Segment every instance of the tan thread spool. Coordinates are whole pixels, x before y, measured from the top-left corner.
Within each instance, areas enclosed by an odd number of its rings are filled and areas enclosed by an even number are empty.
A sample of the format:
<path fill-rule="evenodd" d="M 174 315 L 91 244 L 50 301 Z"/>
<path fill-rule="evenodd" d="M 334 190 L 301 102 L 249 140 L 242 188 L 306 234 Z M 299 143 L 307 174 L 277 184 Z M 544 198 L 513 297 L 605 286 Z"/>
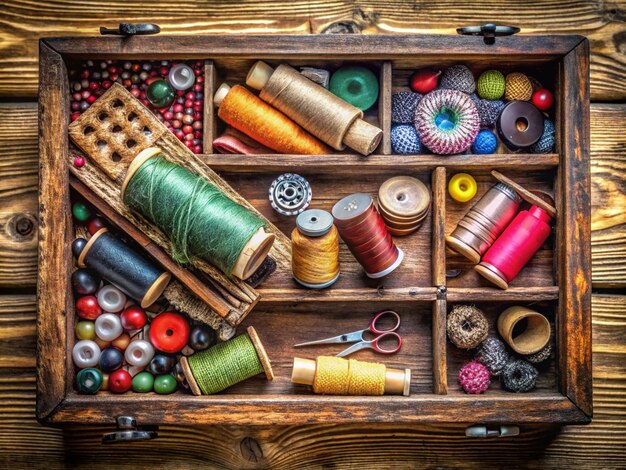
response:
<path fill-rule="evenodd" d="M 333 218 L 327 211 L 312 209 L 301 213 L 296 220 L 297 227 L 293 229 L 291 236 L 292 244 L 292 272 L 296 281 L 306 287 L 322 289 L 331 285 L 338 279 L 340 273 L 339 256 L 339 237 L 337 229 L 333 224 Z"/>
<path fill-rule="evenodd" d="M 347 146 L 364 155 L 372 153 L 379 144 L 382 137 L 382 130 L 363 120 L 363 112 L 302 75 L 288 65 L 283 64 L 274 69 L 262 61 L 258 61 L 251 68 L 246 79 L 247 85 L 260 91 L 260 98 L 281 111 L 321 140 L 337 150 L 342 150 Z"/>
<path fill-rule="evenodd" d="M 523 306 L 514 306 L 505 310 L 498 318 L 497 326 L 499 332 L 502 337 L 513 350 L 519 354 L 526 355 L 533 354 L 541 350 L 549 343 L 550 339 L 551 330 L 549 322 L 545 316 L 535 311 Z M 526 330 L 514 337 L 512 336 L 516 325 L 522 320 L 527 320 Z"/>
<path fill-rule="evenodd" d="M 385 367 L 384 378 L 384 394 L 409 396 L 410 392 L 411 369 L 391 369 Z M 319 361 L 302 358 L 294 357 L 291 381 L 294 383 L 305 385 L 314 386 Z M 348 359 L 336 358 L 338 360 L 348 362 Z"/>

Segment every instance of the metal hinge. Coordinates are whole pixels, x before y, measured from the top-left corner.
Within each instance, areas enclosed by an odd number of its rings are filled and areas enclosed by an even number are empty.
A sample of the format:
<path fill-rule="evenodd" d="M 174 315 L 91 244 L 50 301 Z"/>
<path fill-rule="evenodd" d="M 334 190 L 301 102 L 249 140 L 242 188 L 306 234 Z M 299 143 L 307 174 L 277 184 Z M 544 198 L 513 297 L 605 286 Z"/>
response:
<path fill-rule="evenodd" d="M 498 26 L 491 23 L 480 26 L 472 26 L 457 28 L 457 33 L 463 35 L 483 36 L 485 44 L 491 45 L 495 43 L 495 37 L 500 36 L 506 36 L 513 35 L 520 32 L 520 28 L 511 26 Z"/>
<path fill-rule="evenodd" d="M 437 287 L 437 300 L 446 300 L 447 294 L 447 287 L 443 285 L 441 285 Z"/>
<path fill-rule="evenodd" d="M 124 36 L 145 35 L 149 35 L 156 34 L 160 32 L 160 27 L 156 24 L 152 24 L 150 23 L 140 24 L 120 23 L 117 29 L 102 27 L 100 27 L 100 34 L 105 35 L 117 35 Z"/>
<path fill-rule="evenodd" d="M 465 433 L 466 437 L 480 438 L 503 437 L 507 437 L 518 436 L 520 433 L 519 427 L 513 425 L 501 426 L 492 428 L 488 428 L 487 426 L 478 425 L 466 428 Z"/>
<path fill-rule="evenodd" d="M 120 416 L 116 418 L 117 427 L 117 431 L 109 433 L 105 433 L 102 438 L 102 444 L 109 444 L 132 441 L 141 441 L 154 439 L 158 437 L 157 428 L 156 426 L 148 428 L 138 428 L 135 418 L 128 416 Z"/>

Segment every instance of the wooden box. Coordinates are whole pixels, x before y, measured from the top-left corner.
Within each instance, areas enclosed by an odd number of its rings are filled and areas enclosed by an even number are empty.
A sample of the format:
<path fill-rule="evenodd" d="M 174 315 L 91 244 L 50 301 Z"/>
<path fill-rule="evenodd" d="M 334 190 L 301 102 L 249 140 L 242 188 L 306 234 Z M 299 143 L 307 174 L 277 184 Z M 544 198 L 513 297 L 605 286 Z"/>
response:
<path fill-rule="evenodd" d="M 116 416 L 131 415 L 141 424 L 295 424 L 325 422 L 397 422 L 513 424 L 590 422 L 592 412 L 591 376 L 589 98 L 588 40 L 578 36 L 519 36 L 498 38 L 489 46 L 479 37 L 453 36 L 355 36 L 351 35 L 259 36 L 228 36 L 42 39 L 40 46 L 40 204 L 38 315 L 38 419 L 48 423 L 114 423 Z M 279 270 L 258 289 L 262 299 L 241 326 L 254 325 L 265 344 L 277 377 L 272 383 L 256 377 L 217 395 L 196 397 L 179 391 L 173 395 L 101 393 L 91 397 L 75 392 L 71 348 L 73 344 L 74 304 L 70 285 L 72 222 L 69 208 L 68 157 L 69 97 L 67 63 L 87 59 L 206 59 L 206 97 L 211 97 L 219 81 L 241 82 L 254 60 L 333 68 L 344 63 L 366 63 L 380 71 L 380 95 L 376 111 L 368 117 L 385 131 L 382 143 L 370 157 L 346 153 L 312 156 L 288 155 L 241 156 L 209 153 L 219 125 L 210 100 L 206 102 L 204 160 L 288 236 L 295 220 L 274 213 L 267 198 L 268 185 L 278 174 L 294 171 L 308 178 L 313 188 L 315 207 L 329 210 L 338 199 L 353 192 L 375 193 L 383 181 L 393 175 L 412 175 L 423 181 L 433 193 L 433 207 L 420 231 L 396 241 L 407 255 L 403 265 L 392 274 L 380 280 L 369 280 L 344 245 L 341 250 L 342 277 L 333 287 L 322 291 L 300 288 L 288 270 Z M 443 67 L 462 62 L 477 72 L 489 68 L 530 72 L 551 84 L 556 96 L 557 153 L 536 155 L 512 154 L 440 156 L 434 155 L 391 155 L 390 136 L 391 90 L 405 84 L 411 70 L 426 66 Z M 446 280 L 446 272 L 464 265 L 446 249 L 444 241 L 468 207 L 453 204 L 446 190 L 450 175 L 465 170 L 476 177 L 481 195 L 493 184 L 492 168 L 532 188 L 553 194 L 558 213 L 555 233 L 506 291 L 491 286 L 472 273 Z M 553 327 L 556 352 L 531 393 L 513 394 L 493 386 L 485 395 L 465 395 L 456 379 L 459 367 L 472 357 L 448 344 L 445 328 L 446 315 L 452 305 L 473 302 L 485 311 L 493 328 L 498 314 L 511 304 L 529 305 L 547 316 Z M 398 355 L 383 357 L 364 351 L 358 359 L 384 361 L 388 366 L 412 369 L 411 395 L 371 397 L 319 396 L 290 381 L 292 357 L 336 353 L 339 349 L 326 346 L 296 351 L 293 344 L 358 328 L 370 321 L 372 312 L 392 307 L 402 316 L 403 349 Z"/>

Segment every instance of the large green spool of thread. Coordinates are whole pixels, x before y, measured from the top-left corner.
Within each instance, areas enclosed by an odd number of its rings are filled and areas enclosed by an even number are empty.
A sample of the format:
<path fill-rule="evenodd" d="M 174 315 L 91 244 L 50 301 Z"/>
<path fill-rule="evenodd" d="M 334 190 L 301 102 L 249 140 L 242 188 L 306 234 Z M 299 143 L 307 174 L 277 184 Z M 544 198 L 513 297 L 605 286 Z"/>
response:
<path fill-rule="evenodd" d="M 247 333 L 222 343 L 216 345 L 206 350 L 181 359 L 181 365 L 190 388 L 195 395 L 203 394 L 208 395 L 217 393 L 226 389 L 235 384 L 264 372 L 268 380 L 273 380 L 273 373 L 269 359 L 253 327 L 248 327 Z"/>
<path fill-rule="evenodd" d="M 217 187 L 204 178 L 166 159 L 157 148 L 149 148 L 140 153 L 131 164 L 122 188 L 122 198 L 127 207 L 145 217 L 165 233 L 171 240 L 174 260 L 184 265 L 195 257 L 204 259 L 228 275 L 232 274 L 243 279 L 249 277 L 263 261 L 274 241 L 274 235 L 263 232 L 264 221 L 254 213 L 233 201 Z"/>

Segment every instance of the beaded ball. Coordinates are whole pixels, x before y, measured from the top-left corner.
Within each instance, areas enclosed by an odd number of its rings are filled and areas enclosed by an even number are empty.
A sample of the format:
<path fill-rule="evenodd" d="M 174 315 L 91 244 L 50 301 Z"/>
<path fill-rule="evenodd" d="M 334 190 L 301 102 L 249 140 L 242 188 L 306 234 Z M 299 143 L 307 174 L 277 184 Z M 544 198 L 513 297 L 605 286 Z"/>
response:
<path fill-rule="evenodd" d="M 415 126 L 422 144 L 429 148 L 433 153 L 446 155 L 462 153 L 470 147 L 479 131 L 479 116 L 475 105 L 469 96 L 459 91 L 447 89 L 439 89 L 425 95 L 417 106 L 415 118 Z"/>
<path fill-rule="evenodd" d="M 542 135 L 538 141 L 529 148 L 529 152 L 538 154 L 543 153 L 549 153 L 553 151 L 555 143 L 555 127 L 553 121 L 548 119 L 544 119 L 544 127 Z"/>
<path fill-rule="evenodd" d="M 468 350 L 477 347 L 487 337 L 489 325 L 487 320 L 483 312 L 475 306 L 467 305 L 457 305 L 452 308 L 450 313 L 447 317 L 447 333 L 450 340 L 453 344 L 459 348 Z"/>
<path fill-rule="evenodd" d="M 421 153 L 420 139 L 414 126 L 403 124 L 394 126 L 391 130 L 391 146 L 395 154 L 417 154 Z"/>
<path fill-rule="evenodd" d="M 536 385 L 536 380 L 539 374 L 536 368 L 530 363 L 521 359 L 514 359 L 508 362 L 502 371 L 501 376 L 502 383 L 505 389 L 512 392 L 519 393 L 527 392 L 533 389 Z"/>
<path fill-rule="evenodd" d="M 503 100 L 495 100 L 481 99 L 477 94 L 472 94 L 471 97 L 477 109 L 480 120 L 480 126 L 484 128 L 494 126 L 500 113 L 506 104 Z"/>
<path fill-rule="evenodd" d="M 477 82 L 476 89 L 479 96 L 484 99 L 495 100 L 501 99 L 505 92 L 505 77 L 499 70 L 488 70 L 481 74 Z"/>
<path fill-rule="evenodd" d="M 536 353 L 529 355 L 525 357 L 527 361 L 531 363 L 536 364 L 543 362 L 549 359 L 551 355 L 552 351 L 552 346 L 550 342 L 545 347 Z"/>
<path fill-rule="evenodd" d="M 514 72 L 506 76 L 505 95 L 505 99 L 509 101 L 528 101 L 531 99 L 533 91 L 533 87 L 532 83 L 528 77 L 522 73 Z"/>
<path fill-rule="evenodd" d="M 423 95 L 415 92 L 400 92 L 392 94 L 392 123 L 397 124 L 410 124 L 414 122 L 416 108 Z"/>
<path fill-rule="evenodd" d="M 466 65 L 455 65 L 445 70 L 440 80 L 440 89 L 448 89 L 457 90 L 469 94 L 473 93 L 477 87 L 471 70 Z"/>
<path fill-rule="evenodd" d="M 472 152 L 475 154 L 491 154 L 495 153 L 497 146 L 497 139 L 495 135 L 492 131 L 484 129 L 480 131 L 477 135 L 475 140 L 472 146 Z"/>
<path fill-rule="evenodd" d="M 480 346 L 474 359 L 485 365 L 492 375 L 497 376 L 499 375 L 509 360 L 509 355 L 505 344 L 499 338 L 491 336 L 484 340 Z"/>
<path fill-rule="evenodd" d="M 475 361 L 471 361 L 460 369 L 459 374 L 459 383 L 465 392 L 471 394 L 479 394 L 485 392 L 488 388 L 490 383 L 491 375 L 488 369 L 482 363 Z"/>

